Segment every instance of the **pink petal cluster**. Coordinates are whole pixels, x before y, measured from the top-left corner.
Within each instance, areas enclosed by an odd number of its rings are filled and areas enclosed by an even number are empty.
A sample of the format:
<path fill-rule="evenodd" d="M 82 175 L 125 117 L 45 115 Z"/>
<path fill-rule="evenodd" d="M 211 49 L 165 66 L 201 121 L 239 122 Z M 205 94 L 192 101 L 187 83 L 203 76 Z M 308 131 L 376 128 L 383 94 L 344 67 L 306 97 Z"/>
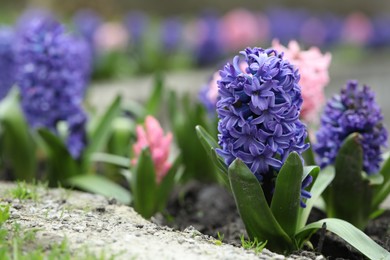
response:
<path fill-rule="evenodd" d="M 361 46 L 367 43 L 371 37 L 373 33 L 373 27 L 369 18 L 362 13 L 356 12 L 349 15 L 346 19 L 343 26 L 342 31 L 343 40 L 348 43 L 355 44 Z"/>
<path fill-rule="evenodd" d="M 329 53 L 322 54 L 317 47 L 312 47 L 305 51 L 301 50 L 297 42 L 292 40 L 288 45 L 288 48 L 282 45 L 275 39 L 272 44 L 273 48 L 280 52 L 284 52 L 284 57 L 290 61 L 295 66 L 299 69 L 301 77 L 300 82 L 299 81 L 301 87 L 303 102 L 301 110 L 301 119 L 307 122 L 316 122 L 318 119 L 318 113 L 325 101 L 324 88 L 329 82 L 329 74 L 328 72 L 331 60 L 331 54 Z"/>
<path fill-rule="evenodd" d="M 107 22 L 100 26 L 95 33 L 94 38 L 95 43 L 98 49 L 102 51 L 106 52 L 125 49 L 127 47 L 129 40 L 129 35 L 126 29 L 122 24 L 114 22 Z"/>
<path fill-rule="evenodd" d="M 265 17 L 256 15 L 252 12 L 244 9 L 236 9 L 229 12 L 223 16 L 221 24 L 221 29 L 223 42 L 226 48 L 230 51 L 236 51 L 248 46 L 255 45 L 260 41 L 264 41 L 268 38 L 269 30 L 269 26 L 268 21 Z"/>
<path fill-rule="evenodd" d="M 172 139 L 172 133 L 167 133 L 164 137 L 164 133 L 159 123 L 155 118 L 151 116 L 147 116 L 145 120 L 145 127 L 139 124 L 136 129 L 137 135 L 137 142 L 133 145 L 133 149 L 135 157 L 132 161 L 132 165 L 136 165 L 139 157 L 141 153 L 143 148 L 149 147 L 154 164 L 156 172 L 156 179 L 157 183 L 160 183 L 171 167 L 171 163 L 168 161 Z"/>

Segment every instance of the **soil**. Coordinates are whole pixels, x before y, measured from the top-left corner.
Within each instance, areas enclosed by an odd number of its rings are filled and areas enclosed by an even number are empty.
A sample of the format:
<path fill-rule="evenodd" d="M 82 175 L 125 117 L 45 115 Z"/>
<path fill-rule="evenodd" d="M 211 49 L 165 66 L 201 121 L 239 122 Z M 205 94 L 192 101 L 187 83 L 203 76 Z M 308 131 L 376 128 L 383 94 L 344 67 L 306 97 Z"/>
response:
<path fill-rule="evenodd" d="M 160 224 L 164 224 L 177 229 L 182 230 L 189 226 L 193 226 L 202 233 L 217 238 L 223 234 L 223 242 L 237 246 L 241 246 L 240 236 L 246 236 L 245 227 L 238 214 L 233 197 L 225 188 L 214 184 L 203 184 L 196 182 L 192 182 L 176 191 L 171 198 L 166 213 L 155 217 L 154 221 Z M 314 259 L 321 254 L 330 259 L 365 259 L 365 257 L 341 239 L 328 231 L 322 237 L 319 231 L 313 235 L 310 241 L 317 251 L 304 250 L 295 253 L 309 258 Z M 390 251 L 390 211 L 386 211 L 381 216 L 370 222 L 365 232 L 379 244 Z M 326 217 L 325 213 L 314 208 L 308 222 L 312 222 Z M 321 249 L 318 249 L 319 241 L 323 239 L 323 245 Z"/>

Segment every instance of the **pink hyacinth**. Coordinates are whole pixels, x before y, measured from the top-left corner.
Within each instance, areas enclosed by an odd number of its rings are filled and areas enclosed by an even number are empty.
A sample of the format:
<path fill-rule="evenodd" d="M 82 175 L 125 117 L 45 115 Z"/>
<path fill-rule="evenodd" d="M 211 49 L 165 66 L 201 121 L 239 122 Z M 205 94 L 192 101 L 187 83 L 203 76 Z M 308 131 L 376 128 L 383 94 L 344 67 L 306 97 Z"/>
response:
<path fill-rule="evenodd" d="M 329 83 L 329 75 L 328 71 L 331 60 L 331 54 L 329 53 L 322 54 L 318 48 L 312 47 L 305 51 L 301 50 L 297 42 L 292 40 L 288 45 L 288 48 L 282 45 L 276 40 L 273 40 L 272 47 L 278 51 L 284 52 L 284 57 L 299 69 L 301 77 L 299 83 L 301 87 L 303 102 L 301 110 L 301 118 L 307 122 L 314 122 L 318 121 L 318 114 L 325 100 L 324 91 L 324 87 Z"/>
<path fill-rule="evenodd" d="M 107 52 L 120 50 L 124 50 L 127 46 L 129 41 L 129 35 L 126 29 L 122 24 L 114 22 L 107 22 L 100 26 L 95 33 L 94 38 L 95 43 L 97 47 L 100 51 Z"/>
<path fill-rule="evenodd" d="M 164 133 L 159 123 L 155 118 L 151 116 L 147 116 L 145 122 L 145 127 L 139 124 L 136 129 L 137 135 L 137 142 L 133 145 L 133 149 L 135 157 L 132 161 L 132 165 L 136 165 L 139 157 L 141 153 L 144 148 L 149 147 L 152 159 L 153 160 L 156 172 L 156 179 L 157 183 L 160 183 L 171 167 L 171 163 L 168 161 L 172 139 L 172 133 L 167 133 L 164 137 Z"/>
<path fill-rule="evenodd" d="M 223 42 L 228 51 L 236 51 L 244 47 L 254 45 L 260 41 L 264 41 L 268 38 L 269 28 L 268 20 L 262 15 L 257 16 L 253 13 L 247 10 L 243 9 L 236 9 L 229 12 L 223 16 L 222 20 L 222 31 L 221 29 Z"/>

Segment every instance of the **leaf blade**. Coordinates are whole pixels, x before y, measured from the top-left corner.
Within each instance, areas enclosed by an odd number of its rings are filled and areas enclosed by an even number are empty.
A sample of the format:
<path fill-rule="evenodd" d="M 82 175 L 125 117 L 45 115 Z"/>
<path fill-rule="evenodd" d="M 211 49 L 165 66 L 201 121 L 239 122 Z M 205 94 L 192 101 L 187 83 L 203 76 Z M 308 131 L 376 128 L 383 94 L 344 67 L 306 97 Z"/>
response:
<path fill-rule="evenodd" d="M 303 172 L 302 160 L 296 152 L 291 152 L 278 174 L 276 181 L 275 188 L 271 204 L 271 211 L 282 228 L 290 237 L 293 237 L 297 229 L 299 206 L 300 208 L 300 195 Z"/>
<path fill-rule="evenodd" d="M 89 192 L 102 195 L 109 198 L 112 197 L 116 199 L 122 203 L 129 205 L 131 201 L 131 196 L 130 192 L 114 182 L 102 176 L 89 174 L 85 174 L 83 175 L 75 176 L 67 180 L 67 183 L 72 186 L 74 186 Z"/>
<path fill-rule="evenodd" d="M 296 235 L 296 239 L 302 242 L 307 238 L 309 234 L 318 229 L 322 227 L 324 223 L 326 223 L 327 229 L 340 237 L 370 259 L 390 259 L 390 253 L 386 250 L 380 246 L 360 230 L 355 227 L 351 224 L 343 220 L 332 218 L 328 218 L 310 224 L 300 230 Z"/>
<path fill-rule="evenodd" d="M 267 247 L 271 250 L 284 253 L 285 252 L 293 249 L 293 244 L 290 238 L 281 227 L 273 215 L 269 207 L 260 184 L 256 178 L 245 164 L 240 159 L 236 159 L 229 167 L 229 178 L 231 187 L 236 203 L 238 210 L 245 225 L 248 234 L 251 239 L 257 238 L 260 241 L 268 241 Z"/>

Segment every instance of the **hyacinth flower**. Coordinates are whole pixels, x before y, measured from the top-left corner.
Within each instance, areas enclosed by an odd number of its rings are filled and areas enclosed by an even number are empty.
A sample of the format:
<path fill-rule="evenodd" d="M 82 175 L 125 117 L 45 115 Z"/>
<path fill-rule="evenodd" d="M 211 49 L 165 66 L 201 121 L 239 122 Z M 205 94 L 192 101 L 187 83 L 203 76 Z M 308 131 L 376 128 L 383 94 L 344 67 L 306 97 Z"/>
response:
<path fill-rule="evenodd" d="M 124 24 L 130 36 L 131 45 L 137 49 L 141 48 L 144 40 L 145 33 L 149 25 L 149 17 L 144 13 L 140 11 L 135 11 L 128 13 L 125 19 Z"/>
<path fill-rule="evenodd" d="M 267 22 L 260 24 L 260 19 L 253 13 L 248 10 L 242 9 L 234 9 L 223 16 L 221 20 L 221 32 L 224 46 L 229 52 L 236 51 L 259 42 L 262 38 L 263 41 L 265 37 L 269 30 Z"/>
<path fill-rule="evenodd" d="M 133 146 L 133 158 L 130 163 L 134 168 L 133 173 L 129 181 L 133 198 L 133 203 L 134 209 L 144 217 L 149 218 L 159 211 L 161 211 L 165 208 L 170 192 L 173 188 L 175 177 L 178 167 L 179 160 L 177 158 L 172 164 L 169 160 L 172 141 L 172 134 L 168 133 L 164 136 L 164 132 L 159 123 L 153 116 L 147 116 L 145 120 L 145 125 L 138 125 L 136 129 L 137 137 L 137 141 Z"/>
<path fill-rule="evenodd" d="M 224 53 L 222 45 L 221 30 L 220 22 L 218 17 L 209 12 L 204 14 L 196 21 L 195 26 L 195 31 L 193 35 L 197 35 L 196 39 L 193 39 L 193 43 L 195 63 L 200 66 L 204 66 L 212 64 L 218 61 L 222 57 Z"/>
<path fill-rule="evenodd" d="M 179 48 L 181 43 L 183 30 L 182 29 L 182 23 L 179 19 L 175 18 L 169 18 L 171 19 L 166 19 L 163 23 L 160 30 L 160 36 L 162 45 L 162 49 L 164 52 L 171 53 L 175 53 Z"/>
<path fill-rule="evenodd" d="M 207 84 L 202 87 L 199 93 L 199 99 L 200 101 L 204 106 L 207 110 L 209 114 L 213 115 L 215 114 L 218 95 L 218 86 L 217 81 L 221 78 L 219 74 L 219 72 L 215 72 L 209 80 Z"/>
<path fill-rule="evenodd" d="M 374 216 L 380 204 L 389 194 L 390 164 L 389 160 L 382 166 L 383 158 L 382 154 L 388 138 L 388 133 L 383 123 L 383 116 L 379 106 L 376 102 L 374 93 L 367 85 L 360 88 L 357 81 L 349 81 L 339 94 L 334 96 L 328 101 L 321 119 L 321 126 L 317 133 L 317 142 L 314 146 L 314 150 L 318 156 L 319 165 L 326 170 L 335 172 L 335 179 L 325 194 L 326 209 L 329 216 L 345 219 L 359 228 L 364 229 L 370 217 Z"/>
<path fill-rule="evenodd" d="M 341 237 L 368 257 L 390 257 L 389 253 L 352 225 L 342 220 L 329 218 L 318 221 L 305 226 L 309 214 L 314 202 L 335 176 L 328 172 L 319 174 L 319 166 L 303 166 L 302 154 L 309 146 L 305 142 L 306 128 L 299 118 L 302 101 L 298 69 L 286 60 L 282 54 L 272 49 L 248 48 L 240 53 L 247 67 L 244 72 L 240 67 L 240 56 L 236 56 L 231 63 L 227 63 L 220 73 L 221 78 L 218 82 L 219 98 L 216 106 L 219 119 L 218 130 L 218 142 L 199 125 L 196 129 L 200 140 L 218 168 L 219 173 L 232 192 L 239 212 L 250 238 L 265 242 L 268 249 L 280 253 L 287 254 L 302 247 L 314 231 L 325 226 L 330 231 Z"/>
<path fill-rule="evenodd" d="M 60 121 L 68 122 L 69 126 L 69 138 L 73 139 L 71 143 L 80 148 L 68 147 L 74 158 L 79 158 L 85 145 L 85 127 L 79 127 L 85 125 L 87 119 L 82 107 L 83 94 L 88 80 L 90 57 L 89 50 L 84 41 L 79 40 L 66 34 L 63 27 L 58 23 L 51 19 L 41 19 L 37 18 L 30 21 L 19 34 L 16 45 L 16 57 L 18 69 L 17 76 L 17 81 L 20 88 L 21 96 L 21 104 L 27 120 L 30 126 L 34 128 L 44 127 L 56 133 L 58 132 L 57 126 Z"/>
<path fill-rule="evenodd" d="M 96 48 L 94 40 L 95 34 L 97 30 L 101 25 L 103 23 L 102 19 L 98 14 L 91 10 L 81 10 L 77 12 L 73 18 L 73 22 L 76 32 L 77 32 L 86 40 L 90 47 L 93 56 L 95 56 L 96 50 Z"/>
<path fill-rule="evenodd" d="M 301 50 L 297 42 L 292 40 L 289 44 L 287 48 L 282 45 L 275 39 L 272 44 L 272 47 L 280 52 L 284 52 L 284 57 L 300 70 L 300 78 L 301 76 L 299 83 L 301 87 L 301 91 L 303 102 L 300 114 L 302 120 L 307 123 L 315 123 L 318 117 L 318 114 L 322 107 L 325 101 L 324 89 L 329 82 L 329 68 L 331 61 L 331 54 L 329 53 L 322 54 L 317 47 L 312 47 L 307 50 Z"/>
<path fill-rule="evenodd" d="M 15 33 L 13 29 L 5 26 L 0 26 L 0 101 L 4 98 L 15 82 L 15 69 L 16 71 L 15 57 L 14 53 L 12 49 L 13 43 L 15 37 Z"/>

